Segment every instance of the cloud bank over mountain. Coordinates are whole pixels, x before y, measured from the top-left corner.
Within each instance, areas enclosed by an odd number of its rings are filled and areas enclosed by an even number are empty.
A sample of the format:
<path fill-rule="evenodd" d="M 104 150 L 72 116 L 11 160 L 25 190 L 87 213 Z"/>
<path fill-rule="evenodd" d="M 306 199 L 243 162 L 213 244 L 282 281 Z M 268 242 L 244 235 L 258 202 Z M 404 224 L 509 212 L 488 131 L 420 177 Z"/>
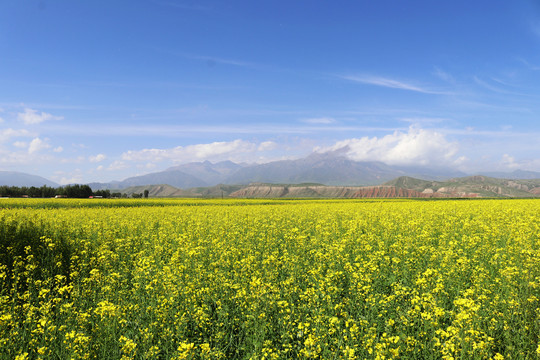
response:
<path fill-rule="evenodd" d="M 454 141 L 449 141 L 445 135 L 437 131 L 415 127 L 410 127 L 407 133 L 398 131 L 391 134 L 380 137 L 368 137 L 354 138 L 342 140 L 337 142 L 332 146 L 315 148 L 315 151 L 320 153 L 329 152 L 339 152 L 356 161 L 380 161 L 390 165 L 410 165 L 433 166 L 439 167 L 456 165 L 463 161 L 463 158 L 457 157 L 459 149 L 459 144 Z"/>

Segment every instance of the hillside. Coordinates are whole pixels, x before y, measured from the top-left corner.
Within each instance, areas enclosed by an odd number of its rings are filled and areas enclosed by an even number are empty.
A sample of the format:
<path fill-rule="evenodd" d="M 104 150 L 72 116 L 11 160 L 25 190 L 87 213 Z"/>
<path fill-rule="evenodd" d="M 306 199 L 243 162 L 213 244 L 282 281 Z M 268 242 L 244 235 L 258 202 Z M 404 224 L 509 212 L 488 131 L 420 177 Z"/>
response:
<path fill-rule="evenodd" d="M 149 197 L 190 197 L 191 195 L 190 193 L 184 190 L 176 188 L 169 185 L 163 184 L 161 185 L 153 185 L 137 186 L 133 186 L 123 189 L 121 192 L 129 196 L 135 193 L 140 194 L 144 193 L 145 189 L 149 191 Z"/>
<path fill-rule="evenodd" d="M 443 197 L 449 197 L 448 195 L 440 194 L 424 194 L 414 190 L 401 188 L 394 186 L 367 186 L 363 187 L 329 186 L 320 185 L 316 186 L 292 186 L 264 184 L 252 184 L 232 193 L 230 196 L 240 198 L 278 198 L 282 197 L 293 198 L 420 198 Z"/>
<path fill-rule="evenodd" d="M 332 198 L 465 198 L 488 197 L 540 197 L 540 180 L 516 180 L 498 179 L 482 176 L 475 176 L 451 179 L 447 181 L 428 181 L 405 176 L 399 177 L 379 186 L 336 186 L 314 185 L 297 185 L 293 186 L 266 184 L 251 184 L 231 194 L 230 197 L 263 198 L 295 197 Z"/>
<path fill-rule="evenodd" d="M 242 188 L 242 185 L 218 185 L 211 187 L 201 187 L 185 189 L 181 189 L 165 184 L 157 185 L 134 186 L 121 190 L 122 193 L 130 196 L 135 193 L 140 194 L 144 193 L 145 189 L 149 191 L 149 197 L 210 197 L 212 198 L 227 197 L 232 193 Z"/>
<path fill-rule="evenodd" d="M 485 176 L 478 175 L 468 177 L 454 178 L 447 181 L 428 181 L 406 177 L 401 177 L 383 184 L 389 186 L 396 186 L 401 188 L 410 189 L 423 193 L 445 195 L 453 197 L 531 197 L 540 196 L 540 179 L 534 179 L 516 180 L 492 178 Z"/>

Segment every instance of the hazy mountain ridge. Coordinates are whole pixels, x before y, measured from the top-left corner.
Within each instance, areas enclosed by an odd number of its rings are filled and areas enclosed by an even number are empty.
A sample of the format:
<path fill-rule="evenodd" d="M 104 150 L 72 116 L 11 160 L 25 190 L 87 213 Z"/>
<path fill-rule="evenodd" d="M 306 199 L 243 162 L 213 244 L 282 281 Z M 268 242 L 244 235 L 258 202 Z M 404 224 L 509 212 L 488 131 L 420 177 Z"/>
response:
<path fill-rule="evenodd" d="M 43 177 L 26 173 L 10 171 L 0 171 L 0 185 L 14 186 L 23 187 L 21 186 L 32 187 L 30 186 L 39 187 L 45 185 L 49 187 L 59 187 L 60 185 L 54 182 Z"/>
<path fill-rule="evenodd" d="M 201 180 L 210 185 L 220 184 L 226 182 L 226 179 L 244 166 L 235 163 L 231 161 L 225 161 L 214 163 L 207 161 L 202 162 L 194 162 L 176 166 L 166 169 L 165 172 L 174 171 L 180 171 Z"/>
<path fill-rule="evenodd" d="M 530 196 L 540 192 L 537 185 L 540 173 L 517 170 L 510 173 L 499 174 L 504 176 L 497 178 L 482 175 L 469 177 L 459 171 L 418 166 L 392 166 L 379 162 L 355 161 L 336 153 L 314 153 L 302 159 L 274 161 L 262 164 L 237 164 L 231 161 L 211 162 L 193 162 L 172 167 L 165 170 L 127 178 L 121 181 L 113 181 L 106 183 L 92 183 L 88 184 L 94 191 L 103 189 L 120 190 L 135 187 L 166 184 L 176 189 L 183 189 L 201 197 L 203 192 L 210 196 L 233 193 L 255 183 L 272 184 L 282 184 L 289 187 L 293 184 L 312 183 L 311 187 L 305 186 L 304 190 L 295 189 L 292 193 L 306 192 L 306 196 L 325 196 L 329 193 L 341 195 L 337 192 L 326 187 L 322 192 L 312 187 L 314 182 L 328 187 L 391 186 L 401 189 L 413 190 L 422 193 L 437 193 L 433 196 L 469 194 L 480 196 Z M 0 185 L 27 186 L 60 186 L 44 178 L 28 174 L 12 172 L 0 172 Z M 156 192 L 155 196 L 183 196 L 170 189 Z M 393 193 L 386 190 L 381 188 L 382 193 Z M 526 179 L 513 179 L 520 175 Z M 272 189 L 270 193 L 275 194 L 276 189 Z"/>
<path fill-rule="evenodd" d="M 245 185 L 256 182 L 290 184 L 313 182 L 327 185 L 344 186 L 377 185 L 400 176 L 408 175 L 437 180 L 466 175 L 457 171 L 442 169 L 432 169 L 424 167 L 399 167 L 387 165 L 381 162 L 355 161 L 335 153 L 314 153 L 306 157 L 299 159 L 274 161 L 262 164 L 243 165 L 227 161 L 219 162 L 214 164 L 208 161 L 190 163 L 172 167 L 162 171 L 126 179 L 120 182 L 112 182 L 111 185 L 119 188 L 136 185 L 157 184 L 166 183 L 173 186 L 183 188 L 214 186 L 218 184 L 241 184 Z M 90 186 L 103 188 L 106 184 L 94 184 Z"/>
<path fill-rule="evenodd" d="M 227 183 L 247 184 L 255 182 L 270 183 L 293 183 L 314 182 L 329 185 L 357 185 L 378 184 L 406 173 L 380 162 L 358 162 L 339 155 L 313 153 L 305 158 L 294 160 L 288 160 L 276 161 L 263 164 L 243 167 L 227 179 Z"/>

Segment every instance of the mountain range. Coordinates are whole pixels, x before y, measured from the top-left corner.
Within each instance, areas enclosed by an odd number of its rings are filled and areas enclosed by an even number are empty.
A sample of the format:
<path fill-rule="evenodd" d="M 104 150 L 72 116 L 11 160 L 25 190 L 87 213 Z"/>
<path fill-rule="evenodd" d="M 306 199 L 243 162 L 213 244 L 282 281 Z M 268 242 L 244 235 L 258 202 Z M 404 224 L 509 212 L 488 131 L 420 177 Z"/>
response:
<path fill-rule="evenodd" d="M 133 186 L 167 184 L 181 189 L 214 186 L 218 184 L 234 184 L 243 185 L 255 182 L 293 184 L 309 182 L 330 185 L 346 185 L 350 186 L 367 185 L 377 185 L 400 176 L 410 176 L 432 180 L 439 180 L 468 175 L 462 172 L 445 169 L 437 169 L 425 167 L 404 167 L 390 166 L 380 162 L 354 161 L 343 156 L 331 153 L 320 154 L 314 153 L 304 158 L 293 160 L 283 160 L 260 164 L 239 164 L 229 161 L 214 163 L 208 161 L 191 163 L 175 166 L 162 171 L 128 178 L 122 181 L 116 181 L 108 183 L 92 183 L 88 184 L 95 190 L 102 189 L 121 189 Z"/>
<path fill-rule="evenodd" d="M 238 164 L 231 161 L 212 163 L 208 161 L 187 163 L 156 172 L 105 183 L 88 183 L 94 191 L 104 189 L 118 190 L 151 185 L 167 185 L 177 190 L 170 189 L 164 193 L 175 192 L 179 189 L 212 188 L 219 184 L 230 185 L 246 185 L 254 183 L 275 184 L 290 184 L 313 183 L 329 186 L 377 186 L 396 179 L 414 178 L 429 181 L 450 181 L 454 179 L 465 178 L 468 174 L 450 169 L 416 166 L 391 166 L 381 162 L 371 161 L 355 161 L 337 153 L 314 153 L 302 159 L 274 161 L 262 164 Z M 23 173 L 0 171 L 0 185 L 23 186 L 39 186 L 46 185 L 55 187 L 60 185 L 41 177 Z M 540 179 L 540 172 L 517 170 L 511 173 L 486 173 L 488 178 L 502 178 L 510 180 L 523 179 Z"/>

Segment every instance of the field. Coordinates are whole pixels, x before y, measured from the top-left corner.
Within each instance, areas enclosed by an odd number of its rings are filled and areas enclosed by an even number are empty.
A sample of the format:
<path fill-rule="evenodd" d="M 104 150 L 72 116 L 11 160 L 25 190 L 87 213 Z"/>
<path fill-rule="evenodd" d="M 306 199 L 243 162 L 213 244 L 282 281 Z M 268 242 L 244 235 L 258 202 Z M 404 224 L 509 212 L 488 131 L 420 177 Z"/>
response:
<path fill-rule="evenodd" d="M 68 200 L 1 199 L 0 210 L 0 359 L 72 359 L 281 359 L 310 358 L 333 359 L 537 359 L 540 354 L 540 200 L 355 201 L 344 200 Z"/>

